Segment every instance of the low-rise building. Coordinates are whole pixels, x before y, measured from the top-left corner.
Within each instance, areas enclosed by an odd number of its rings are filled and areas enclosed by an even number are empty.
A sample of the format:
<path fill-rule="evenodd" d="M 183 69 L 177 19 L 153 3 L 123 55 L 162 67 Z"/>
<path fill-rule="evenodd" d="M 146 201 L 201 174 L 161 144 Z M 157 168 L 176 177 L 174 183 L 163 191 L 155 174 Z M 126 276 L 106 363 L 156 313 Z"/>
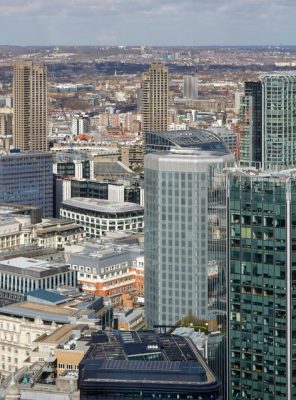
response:
<path fill-rule="evenodd" d="M 135 303 L 141 303 L 144 296 L 144 251 L 139 247 L 133 247 L 126 245 L 116 245 L 111 243 L 104 245 L 92 244 L 88 244 L 83 247 L 80 252 L 72 253 L 68 261 L 72 271 L 77 271 L 77 281 L 81 286 L 83 291 L 98 296 L 109 297 L 114 305 L 125 305 L 125 301 L 124 294 L 132 294 Z"/>
<path fill-rule="evenodd" d="M 30 216 L 18 216 L 14 216 L 4 217 L 0 216 L 0 250 L 13 249 L 22 246 L 29 245 L 33 243 L 33 235 Z"/>
<path fill-rule="evenodd" d="M 45 260 L 21 257 L 14 258 L 0 261 L 0 291 L 5 292 L 5 291 L 25 294 L 33 290 L 40 289 L 54 289 L 62 285 L 74 287 L 76 286 L 76 273 L 71 270 L 68 265 L 62 264 L 55 264 Z"/>
<path fill-rule="evenodd" d="M 24 360 L 27 359 L 32 351 L 37 345 L 33 343 L 39 337 L 45 334 L 49 334 L 53 332 L 57 329 L 57 325 L 41 319 L 36 316 L 36 318 L 26 318 L 21 315 L 15 316 L 13 312 L 5 314 L 3 313 L 0 307 L 0 347 L 1 351 L 0 372 L 2 377 L 23 367 Z"/>
<path fill-rule="evenodd" d="M 89 198 L 71 198 L 63 202 L 60 211 L 60 216 L 65 219 L 75 222 L 84 228 L 86 237 L 91 238 L 99 238 L 109 231 L 123 231 L 142 232 L 144 227 L 144 209 L 140 205 L 133 203 L 122 203 L 112 202 L 105 200 L 101 200 Z"/>
<path fill-rule="evenodd" d="M 144 328 L 145 324 L 144 314 L 144 310 L 140 308 L 120 308 L 122 309 L 117 309 L 114 313 L 114 328 L 122 330 L 129 330 L 127 331 L 138 330 Z"/>
<path fill-rule="evenodd" d="M 57 249 L 62 250 L 66 244 L 74 243 L 82 239 L 84 235 L 84 231 L 82 227 L 73 222 L 59 219 L 45 219 L 40 223 L 34 226 L 35 240 L 40 247 L 49 247 Z"/>
<path fill-rule="evenodd" d="M 80 400 L 93 400 L 99 398 L 139 398 L 152 399 L 159 396 L 168 398 L 183 399 L 206 399 L 221 400 L 220 391 L 220 383 L 206 363 L 191 340 L 185 337 L 169 335 L 160 335 L 152 331 L 115 331 L 111 332 L 102 332 L 93 337 L 93 341 L 89 350 L 80 364 L 79 369 Z"/>
<path fill-rule="evenodd" d="M 36 361 L 45 361 L 55 356 L 55 349 L 59 346 L 64 346 L 67 350 L 67 344 L 72 340 L 79 338 L 83 330 L 88 329 L 88 325 L 96 329 L 103 329 L 113 327 L 113 308 L 109 305 L 105 305 L 104 299 L 79 293 L 69 296 L 63 296 L 53 292 L 41 290 L 29 293 L 26 301 L 8 305 L 0 308 L 0 348 L 1 352 L 0 367 L 0 374 L 4 376 L 24 366 L 30 365 Z M 75 355 L 79 358 L 81 354 Z M 71 369 L 67 367 L 63 369 Z"/>

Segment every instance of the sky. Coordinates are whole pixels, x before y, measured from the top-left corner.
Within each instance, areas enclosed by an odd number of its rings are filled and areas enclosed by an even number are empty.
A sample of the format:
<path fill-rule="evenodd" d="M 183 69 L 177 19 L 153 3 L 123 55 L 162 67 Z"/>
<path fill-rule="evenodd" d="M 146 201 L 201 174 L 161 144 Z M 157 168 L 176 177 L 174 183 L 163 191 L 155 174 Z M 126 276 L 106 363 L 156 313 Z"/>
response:
<path fill-rule="evenodd" d="M 296 17 L 296 0 L 0 0 L 0 45 L 145 45 L 164 46 L 235 45 L 296 45 L 295 25 Z"/>

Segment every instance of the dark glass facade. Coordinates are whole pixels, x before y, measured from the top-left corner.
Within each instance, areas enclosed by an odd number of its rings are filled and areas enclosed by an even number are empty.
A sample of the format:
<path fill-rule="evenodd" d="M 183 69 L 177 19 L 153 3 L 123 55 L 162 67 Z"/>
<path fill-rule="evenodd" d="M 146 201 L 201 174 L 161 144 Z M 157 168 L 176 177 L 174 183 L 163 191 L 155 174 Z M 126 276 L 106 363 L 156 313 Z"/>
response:
<path fill-rule="evenodd" d="M 92 198 L 103 199 L 107 200 L 108 198 L 108 183 L 106 182 L 101 182 L 82 180 L 72 180 L 71 183 L 71 197 L 79 197 Z"/>
<path fill-rule="evenodd" d="M 260 81 L 256 82 L 245 82 L 245 86 L 244 95 L 241 99 L 239 124 L 240 134 L 240 144 L 239 153 L 241 165 L 248 165 L 252 164 L 257 165 L 261 165 L 262 161 L 262 85 Z"/>
<path fill-rule="evenodd" d="M 42 217 L 52 217 L 53 213 L 53 183 L 52 160 L 52 155 L 45 152 L 27 152 L 0 156 L 0 202 L 11 204 L 24 205 L 30 205 L 42 209 Z"/>
<path fill-rule="evenodd" d="M 296 237 L 296 180 L 289 172 L 276 175 L 251 174 L 246 171 L 229 172 L 228 220 L 229 236 L 228 248 L 229 256 L 229 367 L 229 399 L 283 400 L 296 398 Z"/>

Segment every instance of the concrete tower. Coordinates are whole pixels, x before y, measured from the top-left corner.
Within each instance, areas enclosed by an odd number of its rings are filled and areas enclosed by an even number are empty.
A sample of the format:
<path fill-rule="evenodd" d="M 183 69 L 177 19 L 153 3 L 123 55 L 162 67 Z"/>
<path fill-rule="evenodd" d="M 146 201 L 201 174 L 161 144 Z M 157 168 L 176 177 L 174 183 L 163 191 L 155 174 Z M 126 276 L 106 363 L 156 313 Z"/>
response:
<path fill-rule="evenodd" d="M 30 61 L 21 61 L 15 63 L 14 67 L 13 76 L 14 113 L 14 122 L 13 143 L 15 147 L 23 151 L 47 151 L 47 68 L 42 65 L 37 65 Z"/>
<path fill-rule="evenodd" d="M 168 128 L 168 69 L 166 66 L 159 64 L 152 64 L 149 71 L 144 73 L 142 77 L 142 94 L 141 98 L 142 102 L 142 130 L 144 133 L 156 131 L 166 131 Z"/>
<path fill-rule="evenodd" d="M 184 99 L 193 100 L 197 100 L 198 98 L 198 79 L 196 76 L 188 75 L 184 75 L 183 80 L 184 87 L 183 91 L 183 95 Z"/>

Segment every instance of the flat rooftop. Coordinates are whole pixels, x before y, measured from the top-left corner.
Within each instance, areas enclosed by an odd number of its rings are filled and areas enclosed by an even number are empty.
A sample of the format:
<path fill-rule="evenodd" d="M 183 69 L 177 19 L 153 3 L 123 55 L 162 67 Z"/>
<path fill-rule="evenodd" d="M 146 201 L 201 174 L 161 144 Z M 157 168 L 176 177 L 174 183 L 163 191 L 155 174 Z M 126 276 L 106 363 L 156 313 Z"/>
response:
<path fill-rule="evenodd" d="M 90 198 L 75 197 L 64 201 L 63 200 L 62 207 L 66 206 L 94 211 L 104 214 L 109 214 L 126 213 L 130 212 L 139 211 L 144 212 L 144 208 L 135 203 L 123 202 L 125 203 L 112 202 L 107 200 L 103 200 Z"/>
<path fill-rule="evenodd" d="M 117 382 L 121 381 L 125 383 L 131 381 L 136 382 L 172 384 L 178 385 L 189 384 L 194 386 L 202 384 L 218 384 L 217 380 L 190 339 L 185 337 L 169 335 L 161 335 L 151 331 L 115 331 L 111 332 L 98 332 L 92 336 L 92 344 L 81 363 L 81 372 L 85 380 L 98 382 L 102 381 Z"/>
<path fill-rule="evenodd" d="M 88 267 L 96 268 L 98 273 L 103 272 L 100 270 L 113 265 L 117 265 L 126 262 L 128 263 L 128 266 L 133 266 L 133 262 L 139 257 L 145 256 L 143 249 L 138 246 L 133 246 L 125 245 L 117 246 L 114 244 L 101 245 L 97 244 L 86 244 L 83 249 L 79 252 L 71 254 L 68 263 L 76 265 L 82 265 Z"/>
<path fill-rule="evenodd" d="M 69 302 L 57 305 L 46 304 L 29 301 L 25 301 L 5 306 L 0 308 L 0 314 L 23 317 L 31 319 L 39 318 L 45 321 L 47 321 L 65 324 L 72 323 L 77 323 L 77 321 L 91 316 L 90 321 L 96 322 L 96 313 L 103 309 L 103 299 L 98 297 L 91 298 L 80 296 L 73 298 L 69 297 Z"/>
<path fill-rule="evenodd" d="M 17 257 L 6 260 L 0 260 L 0 272 L 8 272 L 14 274 L 29 276 L 34 278 L 38 278 L 68 271 L 69 267 L 65 264 L 63 265 L 53 264 L 46 260 L 37 259 L 24 257 Z"/>

